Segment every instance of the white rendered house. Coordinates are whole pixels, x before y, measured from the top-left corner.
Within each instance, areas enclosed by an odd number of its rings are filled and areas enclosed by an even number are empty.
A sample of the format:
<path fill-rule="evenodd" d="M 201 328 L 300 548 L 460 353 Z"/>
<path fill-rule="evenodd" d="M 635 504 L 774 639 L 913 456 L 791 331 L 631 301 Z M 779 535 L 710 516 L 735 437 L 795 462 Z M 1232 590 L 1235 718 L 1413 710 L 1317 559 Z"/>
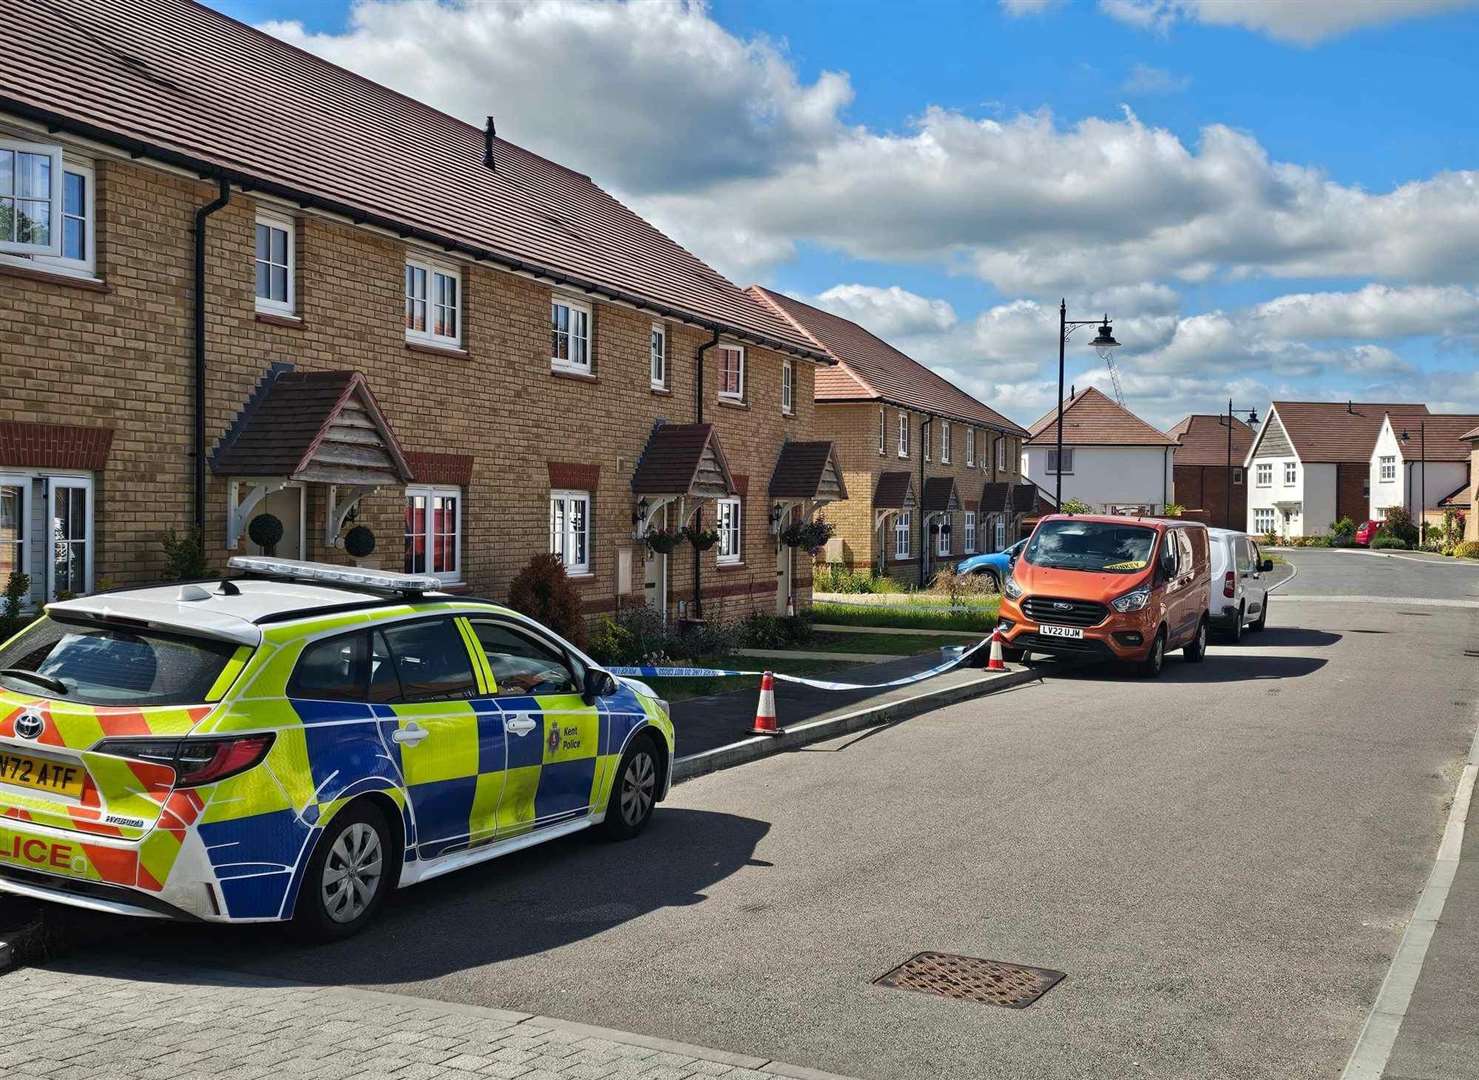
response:
<path fill-rule="evenodd" d="M 1072 395 L 1064 404 L 1062 480 L 1062 501 L 1078 499 L 1100 513 L 1160 515 L 1168 503 L 1174 502 L 1174 440 L 1092 387 Z M 1056 408 L 1030 427 L 1031 436 L 1023 445 L 1022 473 L 1050 498 L 1056 491 L 1060 471 L 1057 448 Z"/>
<path fill-rule="evenodd" d="M 1468 491 L 1470 477 L 1471 444 L 1461 437 L 1479 425 L 1479 414 L 1432 414 L 1416 417 L 1385 417 L 1369 462 L 1370 484 L 1369 517 L 1380 520 L 1388 507 L 1404 506 L 1416 523 L 1426 514 L 1432 520 L 1441 519 L 1443 507 L 1452 504 L 1451 497 Z"/>

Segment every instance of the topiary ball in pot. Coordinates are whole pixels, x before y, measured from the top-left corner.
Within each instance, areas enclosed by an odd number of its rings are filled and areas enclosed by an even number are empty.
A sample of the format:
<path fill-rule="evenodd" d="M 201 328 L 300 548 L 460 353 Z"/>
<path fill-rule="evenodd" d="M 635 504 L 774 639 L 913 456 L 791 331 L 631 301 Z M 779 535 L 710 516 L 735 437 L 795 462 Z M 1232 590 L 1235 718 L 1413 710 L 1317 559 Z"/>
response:
<path fill-rule="evenodd" d="M 282 540 L 285 531 L 281 520 L 271 513 L 263 513 L 255 516 L 248 525 L 248 538 L 269 555 L 275 554 L 276 545 Z"/>
<path fill-rule="evenodd" d="M 364 525 L 357 525 L 348 531 L 344 540 L 344 546 L 347 553 L 356 559 L 368 557 L 375 550 L 376 542 L 373 531 Z"/>

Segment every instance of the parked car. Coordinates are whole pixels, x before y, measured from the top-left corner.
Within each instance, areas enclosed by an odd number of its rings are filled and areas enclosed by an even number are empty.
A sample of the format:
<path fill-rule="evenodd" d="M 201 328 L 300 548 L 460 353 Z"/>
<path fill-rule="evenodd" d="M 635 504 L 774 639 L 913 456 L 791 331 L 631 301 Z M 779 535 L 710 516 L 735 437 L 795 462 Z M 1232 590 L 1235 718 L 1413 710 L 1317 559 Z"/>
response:
<path fill-rule="evenodd" d="M 1255 541 L 1245 533 L 1211 527 L 1208 531 L 1211 553 L 1211 596 L 1209 610 L 1212 627 L 1233 643 L 1240 641 L 1245 626 L 1252 631 L 1262 631 L 1266 625 L 1268 597 L 1266 575 L 1273 571 L 1273 562 L 1263 559 Z"/>
<path fill-rule="evenodd" d="M 1025 651 L 1131 662 L 1147 677 L 1159 676 L 1167 652 L 1181 647 L 1188 662 L 1200 662 L 1205 656 L 1209 624 L 1210 570 L 1208 529 L 1199 522 L 1089 515 L 1052 515 L 1041 519 L 1004 585 L 999 624 L 1008 650 L 1018 658 Z"/>
<path fill-rule="evenodd" d="M 49 604 L 43 617 L 0 648 L 0 891 L 116 914 L 182 917 L 221 923 L 295 920 L 311 938 L 344 938 L 368 923 L 390 891 L 594 825 L 616 840 L 639 834 L 669 788 L 675 736 L 666 704 L 638 680 L 618 680 L 548 628 L 497 604 L 435 593 L 436 578 L 268 558 L 237 557 L 230 564 L 253 575 L 209 583 L 140 588 Z"/>
<path fill-rule="evenodd" d="M 1369 547 L 1384 523 L 1378 520 L 1365 520 L 1357 528 L 1354 535 L 1354 543 L 1360 546 Z"/>
<path fill-rule="evenodd" d="M 1012 562 L 1020 553 L 1027 541 L 1024 539 L 1001 551 L 976 555 L 963 560 L 957 564 L 956 571 L 960 574 L 981 575 L 989 578 L 995 591 L 1000 592 L 1003 583 L 1010 574 Z"/>

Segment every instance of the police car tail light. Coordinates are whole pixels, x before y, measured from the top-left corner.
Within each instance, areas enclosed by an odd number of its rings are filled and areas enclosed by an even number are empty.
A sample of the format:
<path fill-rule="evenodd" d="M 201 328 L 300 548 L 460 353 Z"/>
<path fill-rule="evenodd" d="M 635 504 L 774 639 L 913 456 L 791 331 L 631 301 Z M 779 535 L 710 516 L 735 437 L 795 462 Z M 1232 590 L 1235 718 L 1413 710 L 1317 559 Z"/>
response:
<path fill-rule="evenodd" d="M 92 748 L 94 752 L 165 765 L 176 771 L 176 787 L 190 787 L 218 781 L 238 774 L 259 764 L 272 745 L 274 737 L 270 732 L 246 735 L 218 737 L 174 739 L 124 738 L 104 740 Z"/>

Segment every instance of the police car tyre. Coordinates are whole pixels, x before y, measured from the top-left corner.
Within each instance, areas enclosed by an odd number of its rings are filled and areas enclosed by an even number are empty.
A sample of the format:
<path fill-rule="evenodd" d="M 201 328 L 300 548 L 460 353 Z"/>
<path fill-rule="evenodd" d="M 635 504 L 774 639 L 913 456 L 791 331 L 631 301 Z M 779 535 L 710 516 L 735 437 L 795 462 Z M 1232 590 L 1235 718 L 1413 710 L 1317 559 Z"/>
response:
<path fill-rule="evenodd" d="M 623 840 L 635 837 L 645 829 L 652 815 L 661 781 L 658 773 L 659 759 L 652 737 L 641 733 L 633 739 L 618 764 L 603 825 L 604 832 L 610 839 Z"/>
<path fill-rule="evenodd" d="M 1206 655 L 1208 636 L 1208 620 L 1204 615 L 1200 620 L 1194 636 L 1183 648 L 1183 655 L 1186 661 L 1192 663 L 1198 663 L 1203 661 Z"/>
<path fill-rule="evenodd" d="M 1249 625 L 1249 631 L 1252 632 L 1262 631 L 1266 625 L 1266 619 L 1270 598 L 1266 593 L 1258 617 L 1254 622 Z"/>
<path fill-rule="evenodd" d="M 1165 654 L 1166 634 L 1163 626 L 1157 633 L 1146 659 L 1140 663 L 1138 670 L 1141 676 L 1147 678 L 1158 678 L 1164 666 Z"/>
<path fill-rule="evenodd" d="M 397 859 L 392 853 L 391 832 L 380 809 L 365 799 L 359 799 L 338 812 L 319 837 L 300 888 L 294 919 L 294 931 L 312 941 L 330 941 L 351 937 L 373 919 L 394 883 L 392 875 Z"/>

